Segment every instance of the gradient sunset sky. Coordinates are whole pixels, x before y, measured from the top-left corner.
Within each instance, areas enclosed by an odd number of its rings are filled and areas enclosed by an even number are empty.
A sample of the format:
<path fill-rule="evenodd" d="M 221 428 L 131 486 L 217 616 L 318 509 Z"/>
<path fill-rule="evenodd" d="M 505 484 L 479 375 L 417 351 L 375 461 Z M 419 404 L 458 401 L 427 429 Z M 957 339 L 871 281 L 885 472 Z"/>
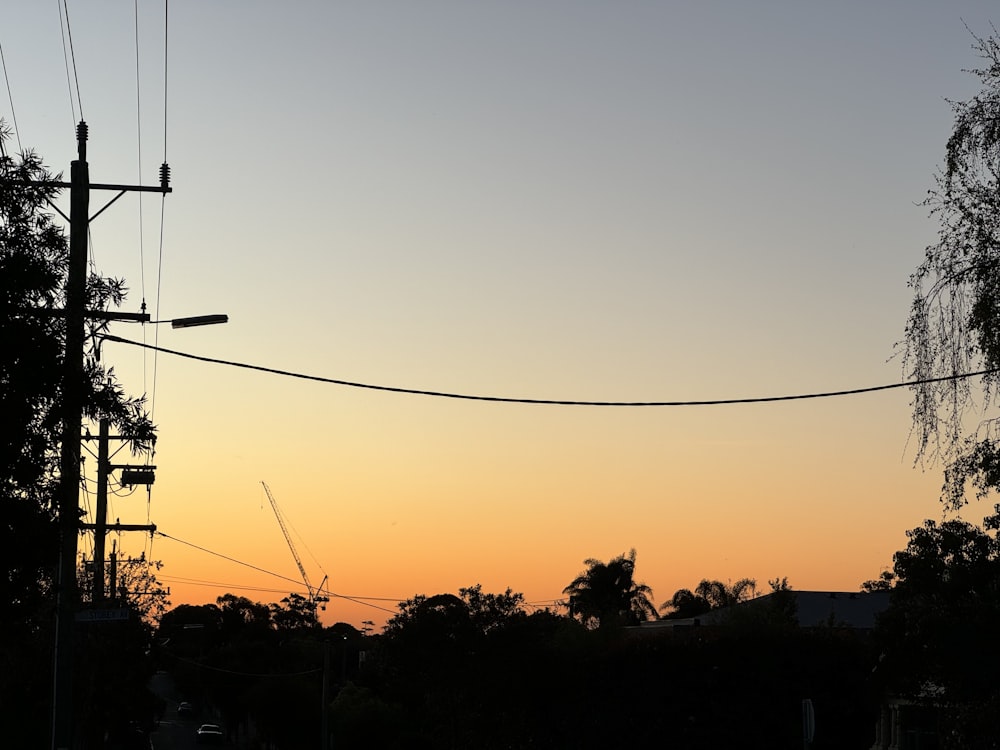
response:
<path fill-rule="evenodd" d="M 90 126 L 89 161 L 93 182 L 155 184 L 164 152 L 173 172 L 172 196 L 125 197 L 92 223 L 93 258 L 99 271 L 130 282 L 129 311 L 146 302 L 160 319 L 224 311 L 228 326 L 183 330 L 114 324 L 113 334 L 192 354 L 328 378 L 409 389 L 528 399 L 631 402 L 736 399 L 835 391 L 900 382 L 904 375 L 893 345 L 901 339 L 911 295 L 906 283 L 937 231 L 920 202 L 932 186 L 952 121 L 947 99 L 964 99 L 978 91 L 973 33 L 987 36 L 1000 16 L 995 1 L 521 2 L 257 2 L 228 0 L 139 3 L 137 66 L 135 2 L 68 2 L 76 75 L 67 72 L 57 3 L 16 0 L 5 5 L 0 36 L 11 96 L 0 96 L 0 113 L 52 168 L 68 174 L 80 111 Z M 890 564 L 908 529 L 940 516 L 940 467 L 913 468 L 908 390 L 765 404 L 667 407 L 553 406 L 470 401 L 360 389 L 211 364 L 107 342 L 102 351 L 133 393 L 149 393 L 160 430 L 154 491 L 113 499 L 112 521 L 155 524 L 171 538 L 122 535 L 123 552 L 160 559 L 173 604 L 210 602 L 226 591 L 269 602 L 304 587 L 219 556 L 299 579 L 260 482 L 267 482 L 296 533 L 295 541 L 314 584 L 327 574 L 334 597 L 323 621 L 383 622 L 399 599 L 480 583 L 488 592 L 512 588 L 541 606 L 556 599 L 589 559 L 637 550 L 637 576 L 654 589 L 656 605 L 703 578 L 782 577 L 804 590 L 853 590 Z M 978 521 L 987 508 L 973 503 L 965 516 Z M 92 212 L 113 195 L 92 197 Z"/>

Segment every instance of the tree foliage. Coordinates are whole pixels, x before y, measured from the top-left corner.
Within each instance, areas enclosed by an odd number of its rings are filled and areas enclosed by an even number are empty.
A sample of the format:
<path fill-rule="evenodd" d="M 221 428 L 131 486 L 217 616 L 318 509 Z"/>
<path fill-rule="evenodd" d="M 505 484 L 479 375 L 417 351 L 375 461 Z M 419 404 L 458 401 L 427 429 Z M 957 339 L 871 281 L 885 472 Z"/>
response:
<path fill-rule="evenodd" d="M 727 584 L 717 580 L 701 580 L 695 592 L 704 597 L 711 605 L 713 609 L 729 607 L 741 602 L 746 601 L 754 597 L 756 593 L 756 579 L 742 578 L 731 584 Z"/>
<path fill-rule="evenodd" d="M 912 406 L 917 459 L 941 460 L 946 473 L 941 499 L 953 509 L 965 504 L 965 486 L 970 482 L 980 497 L 1000 486 L 1000 447 L 997 417 L 987 417 L 986 410 L 994 397 L 1000 374 L 1000 41 L 995 37 L 975 38 L 974 48 L 984 63 L 970 72 L 980 78 L 982 90 L 968 101 L 951 102 L 955 122 L 946 146 L 945 163 L 924 203 L 939 223 L 938 240 L 926 249 L 925 259 L 909 279 L 915 294 L 905 331 L 904 368 L 914 382 Z M 964 375 L 982 370 L 981 395 Z M 981 407 L 984 419 L 977 418 Z"/>
<path fill-rule="evenodd" d="M 670 618 L 685 618 L 696 617 L 711 610 L 729 607 L 753 598 L 756 594 L 756 579 L 743 578 L 730 585 L 718 580 L 703 579 L 693 591 L 685 588 L 675 592 L 671 599 L 663 603 L 659 609 L 667 611 Z M 772 582 L 772 588 L 779 586 L 781 582 Z M 783 585 L 787 585 L 786 578 Z"/>
<path fill-rule="evenodd" d="M 246 597 L 228 593 L 217 598 L 216 602 L 219 613 L 219 627 L 225 640 L 229 641 L 233 640 L 259 638 L 272 627 L 272 609 L 267 605 L 252 601 Z"/>
<path fill-rule="evenodd" d="M 889 610 L 879 619 L 879 634 L 886 655 L 881 669 L 885 680 L 896 692 L 918 696 L 930 686 L 943 690 L 951 700 L 979 699 L 993 692 L 1000 663 L 995 646 L 996 633 L 1000 632 L 1000 547 L 995 532 L 1000 520 L 999 505 L 995 514 L 987 518 L 985 528 L 957 519 L 937 523 L 929 519 L 921 526 L 907 532 L 908 545 L 894 556 L 894 585 L 891 589 Z"/>
<path fill-rule="evenodd" d="M 271 619 L 276 629 L 280 631 L 295 631 L 315 629 L 320 627 L 316 602 L 303 595 L 291 592 L 288 596 L 283 598 L 279 603 L 271 605 Z"/>
<path fill-rule="evenodd" d="M 388 620 L 384 631 L 387 636 L 393 637 L 408 629 L 437 630 L 448 632 L 453 636 L 461 630 L 467 629 L 484 635 L 501 627 L 515 617 L 524 615 L 524 594 L 513 592 L 509 587 L 505 592 L 498 594 L 483 592 L 480 583 L 469 587 L 460 588 L 457 596 L 453 594 L 440 594 L 432 596 L 419 595 L 398 604 L 399 612 Z"/>
<path fill-rule="evenodd" d="M 891 591 L 896 579 L 895 573 L 889 570 L 883 570 L 880 574 L 878 578 L 866 580 L 861 584 L 860 588 L 862 592 L 869 593 L 880 591 Z"/>
<path fill-rule="evenodd" d="M 50 184 L 60 177 L 51 173 L 34 152 L 27 151 L 19 155 L 0 155 L 0 341 L 0 476 L 0 497 L 4 510 L 0 547 L 10 556 L 0 597 L 3 607 L 37 609 L 39 595 L 46 596 L 51 584 L 52 561 L 57 556 L 55 514 L 62 416 L 62 382 L 66 324 L 61 314 L 68 263 L 68 244 L 62 228 L 56 224 L 48 207 L 58 191 Z M 93 343 L 108 324 L 104 321 L 88 322 L 88 347 L 84 360 L 84 418 L 92 420 L 107 418 L 117 430 L 132 437 L 131 446 L 135 452 L 150 448 L 155 430 L 146 413 L 144 399 L 127 397 L 113 370 L 102 366 Z M 88 309 L 105 310 L 121 304 L 127 292 L 123 281 L 90 274 L 86 292 Z M 0 122 L 0 141 L 8 135 Z M 31 617 L 25 610 L 20 617 Z"/>
<path fill-rule="evenodd" d="M 628 554 L 619 555 L 606 563 L 593 558 L 583 561 L 589 567 L 582 572 L 564 589 L 563 593 L 568 595 L 567 607 L 571 616 L 575 617 L 591 628 L 606 628 L 624 625 L 634 625 L 649 619 L 657 619 L 656 609 L 651 600 L 653 593 L 650 587 L 634 580 L 636 552 L 633 548 Z"/>
<path fill-rule="evenodd" d="M 548 609 L 527 614 L 520 593 L 487 593 L 478 584 L 449 594 L 417 595 L 402 603 L 383 635 L 367 636 L 343 623 L 323 630 L 278 631 L 272 627 L 260 639 L 218 638 L 225 609 L 233 612 L 233 625 L 247 634 L 270 608 L 229 594 L 204 607 L 180 606 L 163 617 L 160 635 L 170 640 L 160 650 L 184 697 L 221 716 L 227 729 L 239 728 L 238 746 L 306 747 L 315 742 L 324 640 L 330 649 L 329 723 L 335 747 L 510 749 L 544 747 L 607 748 L 669 745 L 673 747 L 801 747 L 801 697 L 810 696 L 823 719 L 814 748 L 860 747 L 869 745 L 873 720 L 865 690 L 873 662 L 867 640 L 846 632 L 792 628 L 753 605 L 739 609 L 756 615 L 723 627 L 605 632 Z"/>
<path fill-rule="evenodd" d="M 666 612 L 665 617 L 672 619 L 694 618 L 711 610 L 712 606 L 708 599 L 687 588 L 683 588 L 676 591 L 671 598 L 662 604 L 660 609 Z"/>
<path fill-rule="evenodd" d="M 69 257 L 67 238 L 49 210 L 58 190 L 50 183 L 59 180 L 33 151 L 9 154 L 5 146 L 9 133 L 0 121 L 0 377 L 0 549 L 5 575 L 0 576 L 0 703 L 19 718 L 17 727 L 45 726 L 51 674 L 47 666 L 51 656 L 55 572 L 58 559 L 57 511 L 63 407 L 65 321 L 62 312 Z M 112 370 L 101 364 L 94 343 L 106 325 L 103 321 L 88 322 L 82 386 L 84 420 L 108 419 L 117 431 L 133 436 L 131 447 L 135 452 L 150 448 L 155 434 L 142 398 L 128 397 Z M 91 274 L 86 285 L 86 308 L 104 311 L 121 303 L 127 292 L 123 281 Z M 118 690 L 141 689 L 142 678 L 136 670 L 131 675 L 140 682 L 119 683 Z M 123 640 L 119 644 L 133 646 L 139 641 Z M 77 680 L 78 690 L 86 688 L 83 680 Z M 28 744 L 38 742 L 35 733 Z"/>
<path fill-rule="evenodd" d="M 62 302 L 61 284 L 68 260 L 64 235 L 44 209 L 56 191 L 43 185 L 53 178 L 35 154 L 27 153 L 19 157 L 0 155 L 0 342 L 0 500 L 3 508 L 0 544 L 7 574 L 0 578 L 0 620 L 8 627 L 37 628 L 37 619 L 50 620 L 45 608 L 50 598 L 54 560 L 58 556 L 55 505 L 58 482 L 58 444 L 61 422 L 60 403 L 63 323 L 54 316 L 22 314 L 24 309 L 56 310 Z M 18 642 L 18 634 L 4 631 L 2 642 Z M 14 186 L 14 181 L 36 183 L 38 187 Z"/>

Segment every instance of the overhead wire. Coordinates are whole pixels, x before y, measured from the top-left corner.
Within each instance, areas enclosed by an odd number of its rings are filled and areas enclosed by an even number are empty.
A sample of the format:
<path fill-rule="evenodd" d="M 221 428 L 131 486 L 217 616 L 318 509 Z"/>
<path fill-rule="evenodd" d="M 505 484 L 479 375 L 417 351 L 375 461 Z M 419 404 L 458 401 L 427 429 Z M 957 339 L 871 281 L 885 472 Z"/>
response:
<path fill-rule="evenodd" d="M 254 591 L 267 593 L 288 594 L 287 589 L 281 588 L 271 588 L 267 587 L 246 585 L 228 582 L 209 581 L 202 579 L 197 579 L 175 576 L 162 576 L 161 581 L 169 583 L 180 583 L 186 585 L 192 585 L 218 588 L 223 587 L 231 589 L 246 591 Z"/>
<path fill-rule="evenodd" d="M 83 505 L 86 516 L 90 517 L 95 515 L 91 506 L 91 495 L 86 477 L 86 463 L 81 468 L 81 489 L 83 496 Z M 94 546 L 91 535 L 86 535 L 84 543 L 85 547 L 84 552 L 85 554 L 88 550 L 93 558 Z"/>
<path fill-rule="evenodd" d="M 167 163 L 167 145 L 168 123 L 167 110 L 168 104 L 168 71 L 169 49 L 169 0 L 165 0 L 164 5 L 164 73 L 163 89 L 164 97 L 163 110 L 164 114 L 163 123 L 163 162 Z"/>
<path fill-rule="evenodd" d="M 57 0 L 60 16 L 60 27 L 69 96 L 74 127 L 77 123 L 76 113 L 79 108 L 79 119 L 82 123 L 84 117 L 77 65 L 68 8 L 67 0 Z M 96 272 L 96 265 L 93 238 L 90 226 L 88 222 L 87 231 L 88 261 L 91 272 Z M 76 99 L 76 104 L 74 107 L 73 94 L 73 83 L 75 83 Z M 72 84 L 70 78 L 70 67 L 72 67 Z M 67 58 L 67 38 L 69 46 L 69 53 Z"/>
<path fill-rule="evenodd" d="M 142 101 L 141 94 L 141 56 L 138 0 L 134 0 L 133 6 L 134 18 L 135 80 L 136 114 L 137 162 L 137 182 L 141 185 L 143 177 Z M 140 191 L 138 195 L 138 219 L 140 274 L 141 312 L 147 312 L 145 254 L 144 193 Z M 142 363 L 142 371 L 143 393 L 148 391 L 147 353 L 143 352 Z M 151 499 L 152 489 L 150 485 L 146 485 L 146 523 L 151 526 Z M 144 462 L 147 466 L 151 464 L 156 445 L 146 453 Z M 150 556 L 152 552 L 152 535 L 150 535 L 149 544 Z M 151 400 L 151 419 L 153 405 Z M 146 332 L 143 328 L 144 341 Z"/>
<path fill-rule="evenodd" d="M 150 534 L 148 541 L 149 554 L 147 554 L 147 542 L 144 541 L 141 559 L 145 560 L 146 573 L 143 579 L 143 586 L 141 596 L 148 596 L 155 579 L 158 584 L 159 580 L 155 575 L 155 569 L 153 564 L 152 551 L 152 534 Z"/>
<path fill-rule="evenodd" d="M 73 105 L 73 87 L 70 81 L 69 67 L 72 62 L 73 79 L 76 87 L 76 103 L 79 109 L 79 119 L 83 121 L 84 117 L 80 92 L 79 79 L 68 9 L 67 0 L 62 0 L 60 6 L 60 23 L 62 35 L 63 47 L 69 93 L 74 126 L 77 122 L 76 109 Z M 69 58 L 67 58 L 66 42 L 68 37 L 69 44 Z M 65 26 L 62 25 L 65 18 Z"/>
<path fill-rule="evenodd" d="M 161 176 L 169 173 L 167 165 L 168 105 L 169 35 L 169 0 L 165 0 L 164 7 L 164 47 L 163 70 L 163 162 L 161 168 Z M 166 194 L 161 192 L 160 222 L 155 308 L 156 318 L 160 319 L 165 227 L 165 216 Z M 150 403 L 150 412 L 151 420 L 155 415 L 157 388 L 158 353 L 154 351 L 152 385 Z M 158 345 L 159 329 L 157 326 L 154 332 L 154 344 Z"/>
<path fill-rule="evenodd" d="M 185 585 L 201 586 L 217 588 L 221 587 L 244 591 L 251 591 L 265 593 L 286 593 L 287 589 L 265 587 L 228 582 L 224 582 L 178 576 L 165 575 L 158 578 L 162 583 L 177 583 Z M 378 597 L 354 595 L 333 595 L 340 598 L 361 603 L 375 601 L 401 603 L 405 599 L 388 597 Z M 549 599 L 524 602 L 524 606 L 534 610 L 548 609 L 560 605 L 561 599 Z M 395 613 L 391 610 L 383 609 L 383 611 Z"/>
<path fill-rule="evenodd" d="M 134 0 L 135 71 L 136 93 L 137 176 L 139 185 L 141 183 L 143 174 L 142 163 L 142 126 L 140 53 L 138 0 Z M 145 313 L 146 307 L 145 264 L 144 241 L 143 202 L 143 191 L 137 194 L 138 202 L 139 253 L 140 267 L 140 291 L 142 298 L 141 311 Z M 143 388 L 146 389 L 146 357 L 144 353 L 143 360 Z"/>
<path fill-rule="evenodd" d="M 5 59 L 3 52 L 3 47 L 0 43 L 0 63 L 2 63 L 3 70 L 7 91 L 11 115 L 12 124 L 18 146 L 18 151 L 23 151 L 23 147 L 21 143 L 15 110 L 12 95 L 12 90 Z M 2 136 L 0 139 L 0 156 L 6 156 L 6 152 Z"/>
<path fill-rule="evenodd" d="M 135 346 L 153 348 L 159 352 L 206 363 L 251 370 L 292 378 L 367 390 L 459 400 L 536 405 L 609 407 L 665 407 L 710 406 L 765 403 L 850 396 L 942 382 L 954 381 L 999 373 L 1000 368 L 993 368 L 974 372 L 843 390 L 758 397 L 697 400 L 617 401 L 550 399 L 480 395 L 380 385 L 312 375 L 182 352 L 105 334 L 103 340 Z"/>
<path fill-rule="evenodd" d="M 146 540 L 144 540 L 143 549 L 143 553 L 146 554 L 146 558 L 151 561 L 153 560 L 153 549 L 154 535 L 153 533 L 149 533 Z M 147 525 L 151 525 L 149 519 L 147 513 Z"/>
<path fill-rule="evenodd" d="M 249 568 L 298 585 L 303 582 L 286 576 L 237 559 L 229 556 L 167 534 L 158 530 L 154 533 L 164 538 L 169 539 L 206 553 Z"/>
<path fill-rule="evenodd" d="M 64 66 L 66 77 L 67 87 L 71 109 L 72 124 L 75 128 L 77 121 L 75 104 L 73 99 L 72 86 L 70 74 L 68 51 L 67 52 L 65 25 L 63 14 L 64 5 L 62 0 L 56 0 L 60 23 L 60 32 L 61 40 L 64 56 Z"/>
<path fill-rule="evenodd" d="M 239 565 L 246 567 L 282 580 L 288 581 L 300 586 L 303 582 L 240 560 L 193 543 L 177 538 L 158 530 L 153 533 L 159 536 L 179 543 Z M 324 589 L 323 594 L 395 614 L 393 610 L 369 603 L 366 599 L 376 599 L 372 597 L 353 597 L 340 594 Z M 393 599 L 386 599 L 386 601 L 401 601 Z"/>

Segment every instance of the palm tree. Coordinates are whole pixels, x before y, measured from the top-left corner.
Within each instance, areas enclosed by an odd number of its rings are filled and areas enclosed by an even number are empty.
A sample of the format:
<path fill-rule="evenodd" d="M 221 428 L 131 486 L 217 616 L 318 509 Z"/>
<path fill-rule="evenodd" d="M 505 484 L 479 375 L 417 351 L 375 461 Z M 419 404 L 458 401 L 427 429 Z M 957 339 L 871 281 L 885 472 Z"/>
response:
<path fill-rule="evenodd" d="M 704 596 L 695 593 L 688 589 L 680 589 L 674 593 L 673 597 L 662 605 L 660 610 L 671 610 L 663 617 L 672 618 L 692 618 L 707 612 L 712 608 L 712 604 Z"/>
<path fill-rule="evenodd" d="M 683 618 L 696 617 L 713 609 L 728 607 L 753 598 L 756 594 L 756 580 L 749 578 L 743 578 L 730 585 L 717 580 L 703 579 L 693 591 L 689 589 L 681 589 L 675 592 L 672 598 L 661 605 L 660 610 L 670 610 L 664 617 L 675 618 Z"/>
<path fill-rule="evenodd" d="M 588 628 L 605 628 L 620 625 L 633 625 L 649 619 L 657 619 L 656 610 L 651 601 L 653 592 L 649 586 L 634 581 L 636 551 L 632 548 L 629 553 L 618 556 L 607 563 L 592 558 L 584 561 L 588 568 L 577 576 L 562 592 L 568 595 L 567 607 L 571 616 L 579 618 Z"/>
<path fill-rule="evenodd" d="M 756 580 L 749 578 L 743 578 L 730 585 L 717 580 L 703 579 L 696 588 L 694 593 L 708 601 L 712 609 L 716 609 L 731 606 L 754 597 L 756 593 Z"/>

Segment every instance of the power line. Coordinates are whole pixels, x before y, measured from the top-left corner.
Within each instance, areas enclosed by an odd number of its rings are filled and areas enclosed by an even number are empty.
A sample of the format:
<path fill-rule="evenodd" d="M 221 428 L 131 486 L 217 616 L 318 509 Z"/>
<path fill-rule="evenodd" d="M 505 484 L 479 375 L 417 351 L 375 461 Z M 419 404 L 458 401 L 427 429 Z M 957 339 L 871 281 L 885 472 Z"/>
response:
<path fill-rule="evenodd" d="M 181 583 L 179 584 L 218 588 L 226 588 L 244 591 L 253 591 L 266 593 L 285 594 L 290 593 L 285 589 L 273 588 L 240 584 L 228 582 L 209 581 L 201 579 L 196 579 L 174 576 L 159 576 L 160 580 L 165 583 Z"/>
<path fill-rule="evenodd" d="M 168 97 L 168 81 L 169 21 L 169 0 L 165 0 L 164 5 L 164 70 L 163 93 L 164 97 L 163 110 L 164 125 L 163 130 L 163 163 L 167 162 Z"/>
<path fill-rule="evenodd" d="M 272 588 L 260 586 L 247 585 L 229 582 L 222 582 L 176 576 L 158 576 L 161 581 L 208 587 L 226 587 L 239 590 L 286 594 L 290 592 L 286 589 Z M 322 592 L 351 601 L 381 601 L 397 603 L 405 600 L 397 598 L 349 595 L 340 595 L 329 592 Z"/>
<path fill-rule="evenodd" d="M 160 174 L 162 181 L 169 179 L 169 168 L 167 162 L 168 110 L 169 16 L 169 0 L 165 0 L 164 7 L 164 39 L 163 80 L 163 161 Z M 161 196 L 161 204 L 159 230 L 158 260 L 156 286 L 155 309 L 157 320 L 160 316 L 165 228 L 165 214 L 166 196 L 164 192 Z M 155 416 L 158 357 L 154 348 L 152 382 L 152 392 L 150 400 L 150 412 L 151 418 Z M 159 329 L 154 331 L 154 344 L 158 345 Z"/>
<path fill-rule="evenodd" d="M 3 53 L 2 44 L 0 44 L 0 63 L 2 63 L 3 70 L 10 106 L 12 122 L 15 134 L 18 144 L 19 151 L 23 151 L 16 119 L 16 115 L 12 98 L 12 92 L 6 64 Z M 5 156 L 6 154 L 3 144 L 3 138 L 0 136 L 0 156 Z"/>
<path fill-rule="evenodd" d="M 244 562 L 228 556 L 169 535 L 159 531 L 154 531 L 156 535 L 175 541 L 198 550 L 226 560 L 252 569 L 280 579 L 294 583 L 298 586 L 301 582 L 285 576 L 249 563 Z M 370 603 L 365 599 L 384 600 L 373 597 L 355 597 L 343 595 L 324 589 L 322 593 L 329 596 L 349 601 L 393 614 L 397 614 L 392 610 Z M 383 599 L 387 601 L 402 601 L 391 599 Z"/>
<path fill-rule="evenodd" d="M 65 28 L 63 36 L 64 61 L 66 61 L 67 71 L 67 82 L 69 86 L 69 63 L 66 59 L 66 39 L 68 36 L 69 46 L 69 53 L 72 61 L 73 77 L 76 88 L 76 97 L 80 112 L 80 120 L 84 119 L 82 107 L 82 99 L 80 95 L 80 89 L 71 28 L 66 0 L 62 0 L 60 15 L 61 30 L 62 26 L 63 14 L 65 17 Z M 71 108 L 73 108 L 72 93 L 72 88 L 70 85 L 70 98 Z M 73 118 L 75 124 L 76 118 L 75 109 L 73 109 Z"/>
<path fill-rule="evenodd" d="M 60 23 L 60 33 L 64 56 L 64 66 L 66 77 L 67 87 L 71 109 L 72 122 L 75 127 L 77 121 L 75 105 L 73 99 L 72 86 L 69 69 L 69 62 L 66 43 L 66 34 L 63 16 L 64 3 L 60 0 L 56 0 Z"/>
<path fill-rule="evenodd" d="M 964 379 L 998 373 L 1000 368 L 995 368 L 974 372 L 845 390 L 775 396 L 702 400 L 626 401 L 601 401 L 524 398 L 466 394 L 370 384 L 299 373 L 284 370 L 191 354 L 121 338 L 113 335 L 102 335 L 104 340 L 152 349 L 156 351 L 202 362 L 258 371 L 288 377 L 348 387 L 386 392 L 462 400 L 536 405 L 620 407 L 660 407 L 709 406 L 766 403 L 848 396 Z"/>
<path fill-rule="evenodd" d="M 274 572 L 236 559 L 190 542 L 185 541 L 167 534 L 160 531 L 155 531 L 156 535 L 175 541 L 198 550 L 257 571 L 298 585 L 302 582 Z"/>
<path fill-rule="evenodd" d="M 142 175 L 142 143 L 141 110 L 140 61 L 139 22 L 138 0 L 134 0 L 135 71 L 136 89 L 136 115 L 137 137 L 137 167 L 138 181 L 141 185 Z M 146 290 L 145 281 L 144 244 L 143 215 L 142 207 L 143 203 L 143 193 L 138 193 L 138 202 L 139 244 L 140 268 L 140 281 L 143 304 L 145 305 L 145 296 Z M 144 387 L 145 385 L 145 372 L 144 374 Z"/>

